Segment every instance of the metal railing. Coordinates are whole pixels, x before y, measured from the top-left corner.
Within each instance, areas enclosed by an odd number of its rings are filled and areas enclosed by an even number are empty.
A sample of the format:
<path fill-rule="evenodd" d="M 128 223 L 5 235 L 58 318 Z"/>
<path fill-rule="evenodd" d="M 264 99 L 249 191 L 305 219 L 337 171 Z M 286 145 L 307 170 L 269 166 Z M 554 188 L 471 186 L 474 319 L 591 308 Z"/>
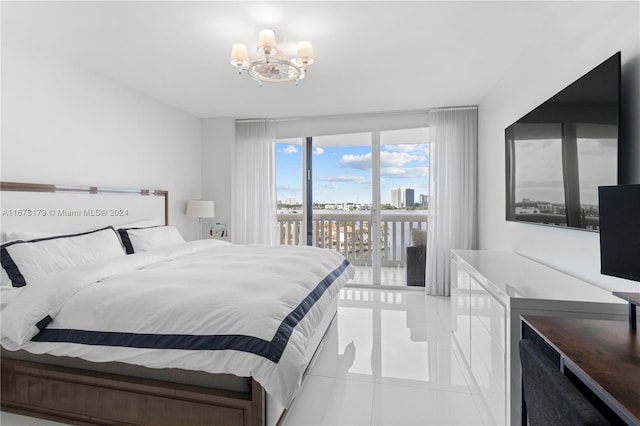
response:
<path fill-rule="evenodd" d="M 371 214 L 367 212 L 349 212 L 319 211 L 315 210 L 313 214 L 313 221 L 312 226 L 313 234 L 312 239 L 315 246 L 323 248 L 330 248 L 340 252 L 354 265 L 370 265 L 372 245 L 370 240 Z M 382 266 L 397 266 L 404 267 L 406 263 L 406 248 L 410 243 L 410 229 L 427 229 L 427 214 L 420 211 L 415 212 L 396 212 L 388 213 L 382 212 L 380 216 L 380 242 L 379 247 L 381 251 Z M 277 215 L 280 244 L 285 245 L 303 245 L 305 232 L 302 228 L 303 213 L 281 213 Z"/>

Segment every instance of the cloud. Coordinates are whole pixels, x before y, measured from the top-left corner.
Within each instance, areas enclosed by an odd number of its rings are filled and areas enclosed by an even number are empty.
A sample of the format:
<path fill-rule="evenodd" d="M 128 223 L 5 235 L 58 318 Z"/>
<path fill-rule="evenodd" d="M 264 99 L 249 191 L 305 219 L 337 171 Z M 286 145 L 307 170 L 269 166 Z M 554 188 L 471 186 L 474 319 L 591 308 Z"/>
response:
<path fill-rule="evenodd" d="M 292 145 L 286 145 L 288 146 L 281 151 L 287 154 L 293 154 L 298 152 L 298 148 Z"/>
<path fill-rule="evenodd" d="M 381 170 L 392 168 L 399 168 L 411 162 L 426 162 L 427 158 L 422 155 L 411 154 L 404 152 L 395 152 L 381 151 L 380 156 Z M 371 157 L 371 152 L 364 155 L 356 155 L 350 154 L 342 156 L 339 164 L 344 167 L 367 171 L 371 171 L 372 166 Z M 420 169 L 426 169 L 424 166 Z"/>
<path fill-rule="evenodd" d="M 370 183 L 370 180 L 364 177 L 360 176 L 324 176 L 322 177 L 318 177 L 318 180 L 326 182 L 345 182 L 360 183 L 365 184 Z"/>
<path fill-rule="evenodd" d="M 396 145 L 383 145 L 382 148 L 384 151 L 395 152 L 400 152 L 413 153 L 418 154 L 424 156 L 428 156 L 429 152 L 429 144 L 398 144 Z"/>
<path fill-rule="evenodd" d="M 339 187 L 334 183 L 325 183 L 321 185 L 322 188 L 327 189 L 336 189 Z"/>
<path fill-rule="evenodd" d="M 324 149 L 320 147 L 314 147 L 313 150 L 313 154 L 316 155 L 322 155 L 324 153 Z"/>
<path fill-rule="evenodd" d="M 517 151 L 543 151 L 554 150 L 554 148 L 560 149 L 561 144 L 561 140 L 557 139 L 547 139 L 525 140 L 518 140 L 518 138 L 515 142 Z"/>
<path fill-rule="evenodd" d="M 371 165 L 371 153 L 363 155 L 355 155 L 351 154 L 343 155 L 339 162 L 341 166 L 348 168 L 352 168 L 360 170 L 370 171 L 372 166 Z"/>
<path fill-rule="evenodd" d="M 388 167 L 400 167 L 404 165 L 413 161 L 423 162 L 427 159 L 423 156 L 401 152 L 388 152 L 384 151 L 380 153 L 381 170 Z"/>
<path fill-rule="evenodd" d="M 521 180 L 516 183 L 517 188 L 522 189 L 564 189 L 564 184 L 562 180 L 550 179 L 542 179 L 537 180 Z"/>
<path fill-rule="evenodd" d="M 617 149 L 617 141 L 614 139 L 594 139 L 592 140 L 588 140 L 581 143 L 578 149 L 581 156 L 594 156 L 600 159 L 608 157 L 616 157 Z"/>
<path fill-rule="evenodd" d="M 423 177 L 427 177 L 429 174 L 429 167 L 400 168 L 396 167 L 387 167 L 381 169 L 381 175 L 390 178 L 404 178 Z"/>

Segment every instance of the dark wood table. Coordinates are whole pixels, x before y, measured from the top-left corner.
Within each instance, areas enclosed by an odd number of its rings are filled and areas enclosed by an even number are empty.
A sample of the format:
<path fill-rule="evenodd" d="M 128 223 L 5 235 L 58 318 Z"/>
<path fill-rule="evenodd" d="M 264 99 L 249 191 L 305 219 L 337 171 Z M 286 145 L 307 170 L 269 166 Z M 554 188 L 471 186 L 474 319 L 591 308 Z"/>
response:
<path fill-rule="evenodd" d="M 522 316 L 522 337 L 535 340 L 559 367 L 607 418 L 618 424 L 640 425 L 640 342 L 636 330 L 631 330 L 626 322 L 619 321 L 533 316 Z"/>
<path fill-rule="evenodd" d="M 636 309 L 639 304 L 640 306 L 640 293 L 626 292 L 613 292 L 613 295 L 618 297 L 629 302 L 629 327 L 634 330 L 637 328 L 636 313 Z"/>

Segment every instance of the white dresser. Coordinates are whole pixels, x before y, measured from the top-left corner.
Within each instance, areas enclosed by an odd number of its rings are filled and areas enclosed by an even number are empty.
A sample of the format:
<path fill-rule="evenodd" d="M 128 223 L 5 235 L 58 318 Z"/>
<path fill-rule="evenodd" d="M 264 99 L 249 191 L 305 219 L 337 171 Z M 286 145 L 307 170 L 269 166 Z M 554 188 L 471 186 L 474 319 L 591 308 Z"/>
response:
<path fill-rule="evenodd" d="M 627 304 L 607 291 L 512 252 L 472 250 L 451 250 L 451 307 L 453 336 L 462 353 L 475 385 L 495 423 L 520 425 L 521 384 L 518 345 L 520 337 L 520 315 L 526 314 L 547 316 L 627 320 Z"/>

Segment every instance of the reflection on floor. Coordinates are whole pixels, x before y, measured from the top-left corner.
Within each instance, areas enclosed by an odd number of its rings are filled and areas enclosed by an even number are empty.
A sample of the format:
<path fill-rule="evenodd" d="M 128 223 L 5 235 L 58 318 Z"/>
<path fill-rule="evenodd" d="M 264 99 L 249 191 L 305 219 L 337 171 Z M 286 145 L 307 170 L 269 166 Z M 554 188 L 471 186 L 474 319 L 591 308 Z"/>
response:
<path fill-rule="evenodd" d="M 346 288 L 342 290 L 336 325 L 330 330 L 303 386 L 284 422 L 285 426 L 325 425 L 489 425 L 488 417 L 469 383 L 469 376 L 450 334 L 449 298 L 425 296 L 424 293 L 414 292 Z M 55 425 L 59 423 L 2 413 L 2 426 Z"/>
<path fill-rule="evenodd" d="M 298 425 L 481 425 L 489 423 L 487 415 L 469 383 L 469 376 L 458 351 L 451 339 L 449 313 L 449 298 L 425 296 L 424 293 L 347 288 L 342 291 L 337 323 L 330 331 L 302 389 L 284 423 L 289 426 Z"/>

